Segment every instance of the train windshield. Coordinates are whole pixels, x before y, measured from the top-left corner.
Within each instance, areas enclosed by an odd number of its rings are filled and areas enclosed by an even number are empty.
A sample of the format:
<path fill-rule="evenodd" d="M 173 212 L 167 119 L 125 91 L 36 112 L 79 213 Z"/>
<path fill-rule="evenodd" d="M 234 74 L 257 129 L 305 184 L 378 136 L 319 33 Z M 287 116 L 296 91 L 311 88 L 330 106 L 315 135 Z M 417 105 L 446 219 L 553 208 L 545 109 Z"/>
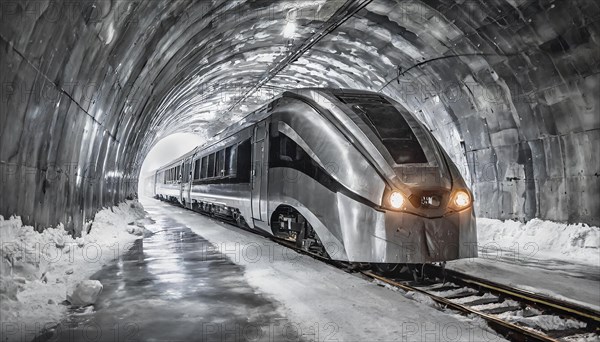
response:
<path fill-rule="evenodd" d="M 347 96 L 339 95 L 338 98 L 352 108 L 361 119 L 377 136 L 391 156 L 396 164 L 428 163 L 427 157 L 420 142 L 415 133 L 403 115 L 392 105 L 382 97 L 375 95 L 363 95 L 359 96 L 355 95 Z"/>

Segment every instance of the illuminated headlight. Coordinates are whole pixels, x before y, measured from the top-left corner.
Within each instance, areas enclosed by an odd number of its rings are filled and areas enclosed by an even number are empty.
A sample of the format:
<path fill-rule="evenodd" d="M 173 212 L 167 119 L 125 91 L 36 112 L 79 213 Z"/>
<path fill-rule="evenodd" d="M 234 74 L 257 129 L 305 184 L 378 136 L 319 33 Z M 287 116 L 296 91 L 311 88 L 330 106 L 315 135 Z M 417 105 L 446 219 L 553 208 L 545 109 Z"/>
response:
<path fill-rule="evenodd" d="M 470 196 L 467 192 L 463 190 L 460 190 L 455 193 L 453 200 L 455 206 L 460 209 L 464 208 L 470 205 L 471 204 L 471 200 Z"/>
<path fill-rule="evenodd" d="M 403 205 L 405 200 L 403 195 L 400 193 L 395 191 L 390 194 L 389 201 L 392 208 L 396 209 L 400 209 Z"/>

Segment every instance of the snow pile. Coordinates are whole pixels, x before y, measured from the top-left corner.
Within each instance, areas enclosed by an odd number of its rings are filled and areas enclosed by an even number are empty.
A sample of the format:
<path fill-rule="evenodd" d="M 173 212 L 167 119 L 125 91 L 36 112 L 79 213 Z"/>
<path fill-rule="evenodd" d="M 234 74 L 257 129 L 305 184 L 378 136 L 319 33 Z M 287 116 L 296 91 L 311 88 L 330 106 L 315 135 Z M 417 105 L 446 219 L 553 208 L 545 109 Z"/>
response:
<path fill-rule="evenodd" d="M 507 307 L 516 307 L 520 306 L 520 303 L 510 299 L 505 299 L 503 302 L 499 303 L 493 303 L 485 304 L 474 306 L 472 306 L 473 309 L 481 311 L 491 309 Z"/>
<path fill-rule="evenodd" d="M 130 249 L 134 240 L 141 237 L 127 232 L 135 225 L 137 232 L 144 221 L 145 211 L 137 201 L 128 201 L 117 206 L 102 210 L 96 214 L 94 220 L 83 227 L 82 237 L 74 238 L 65 231 L 63 225 L 59 224 L 56 228 L 47 228 L 40 233 L 35 231 L 33 227 L 23 225 L 20 217 L 5 219 L 0 215 L 0 311 L 2 330 L 2 340 L 31 340 L 37 332 L 57 324 L 67 309 L 65 301 L 76 285 L 96 272 L 104 265 Z"/>
<path fill-rule="evenodd" d="M 72 293 L 67 295 L 67 300 L 74 306 L 85 306 L 90 305 L 95 303 L 97 299 L 103 288 L 102 284 L 97 280 L 84 280 L 77 284 L 73 290 Z"/>
<path fill-rule="evenodd" d="M 514 312 L 506 312 L 497 316 L 500 318 L 515 323 L 519 323 L 522 325 L 541 331 L 563 330 L 578 329 L 583 329 L 586 327 L 586 323 L 579 321 L 573 319 L 550 315 L 545 315 L 540 312 L 534 312 L 535 316 L 531 316 L 530 314 L 527 314 L 522 310 Z"/>
<path fill-rule="evenodd" d="M 510 220 L 502 221 L 496 219 L 478 218 L 477 223 L 478 242 L 480 250 L 484 253 L 512 252 L 528 258 L 542 259 L 551 258 L 572 262 L 586 263 L 596 266 L 600 265 L 600 228 L 583 224 L 567 224 L 534 219 L 525 223 Z"/>

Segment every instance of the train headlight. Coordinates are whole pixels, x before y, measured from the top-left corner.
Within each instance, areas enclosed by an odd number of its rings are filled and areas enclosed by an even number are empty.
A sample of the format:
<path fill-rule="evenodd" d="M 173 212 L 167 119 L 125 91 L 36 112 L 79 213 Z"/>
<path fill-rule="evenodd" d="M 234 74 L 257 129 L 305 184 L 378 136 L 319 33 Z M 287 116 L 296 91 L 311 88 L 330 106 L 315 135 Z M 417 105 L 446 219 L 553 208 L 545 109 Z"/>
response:
<path fill-rule="evenodd" d="M 458 190 L 454 195 L 452 202 L 457 209 L 462 209 L 468 207 L 471 203 L 471 198 L 468 192 L 463 190 Z"/>
<path fill-rule="evenodd" d="M 405 201 L 405 199 L 403 195 L 399 192 L 394 191 L 390 194 L 389 199 L 390 204 L 392 208 L 396 209 L 400 209 L 403 205 Z"/>

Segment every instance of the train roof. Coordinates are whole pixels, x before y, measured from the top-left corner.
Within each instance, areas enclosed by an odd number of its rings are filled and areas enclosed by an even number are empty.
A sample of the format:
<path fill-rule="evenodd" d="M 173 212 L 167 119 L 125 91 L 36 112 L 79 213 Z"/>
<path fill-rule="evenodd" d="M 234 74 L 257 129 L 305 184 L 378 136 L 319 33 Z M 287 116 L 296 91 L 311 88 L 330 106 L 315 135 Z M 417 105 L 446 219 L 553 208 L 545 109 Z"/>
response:
<path fill-rule="evenodd" d="M 302 88 L 287 90 L 281 94 L 273 98 L 266 104 L 252 111 L 233 124 L 227 127 L 210 138 L 203 144 L 196 147 L 190 151 L 166 164 L 156 170 L 157 172 L 171 167 L 201 150 L 203 150 L 225 139 L 233 134 L 253 125 L 257 123 L 268 116 L 270 112 L 269 110 L 271 105 L 282 97 L 302 97 L 308 99 L 315 93 L 327 94 L 336 97 L 343 94 L 352 95 L 383 95 L 379 93 L 371 91 L 340 88 L 319 88 L 312 87 L 308 88 Z"/>

